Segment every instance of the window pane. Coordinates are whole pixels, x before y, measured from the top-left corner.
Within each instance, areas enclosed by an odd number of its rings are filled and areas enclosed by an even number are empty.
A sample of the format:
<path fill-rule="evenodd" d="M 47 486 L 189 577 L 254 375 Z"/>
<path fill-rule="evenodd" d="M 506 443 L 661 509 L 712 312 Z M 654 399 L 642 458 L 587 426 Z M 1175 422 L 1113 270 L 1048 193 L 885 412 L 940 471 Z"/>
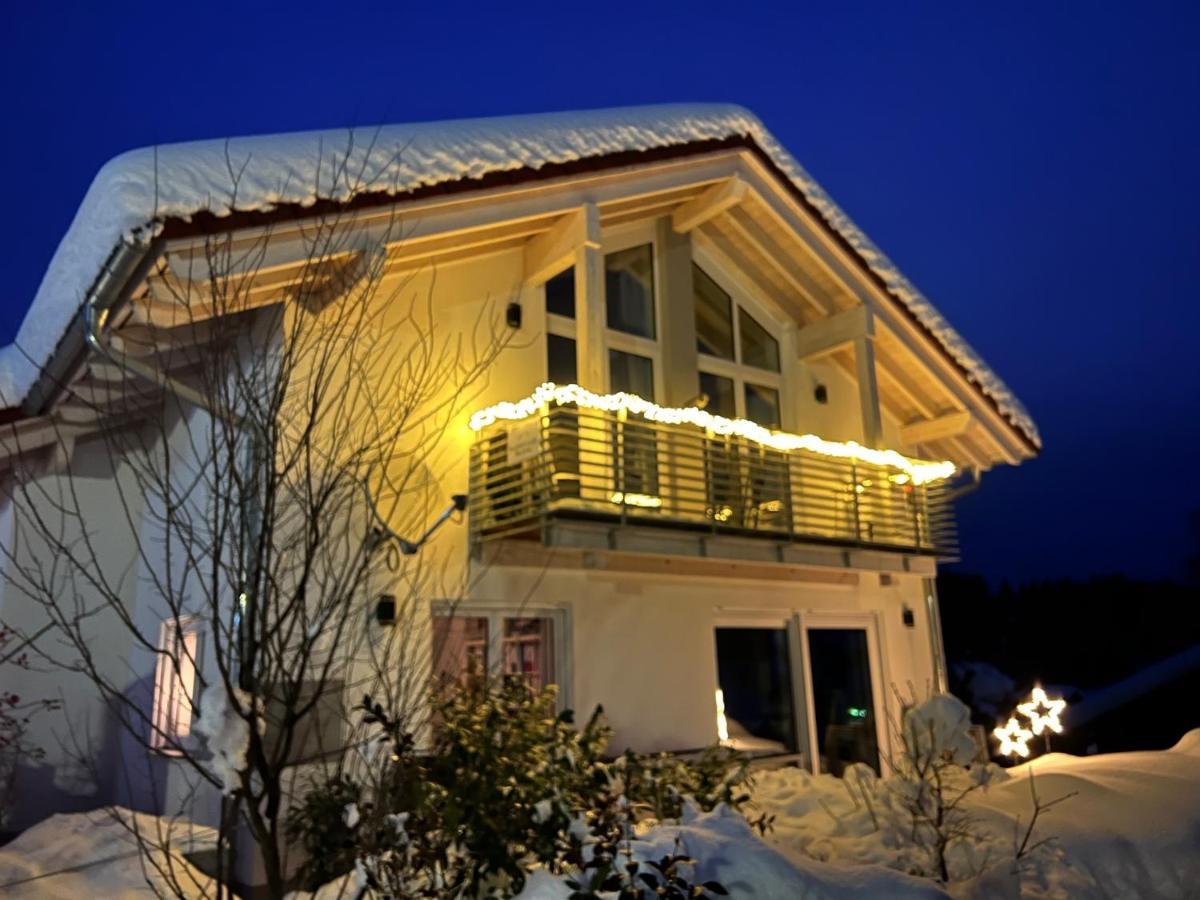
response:
<path fill-rule="evenodd" d="M 657 460 L 657 443 L 653 427 L 631 416 L 628 422 L 614 422 L 612 426 L 613 446 L 621 448 L 614 458 L 614 494 L 656 497 L 659 491 Z M 610 349 L 609 358 L 611 391 L 635 394 L 649 400 L 654 400 L 653 365 L 651 359 Z"/>
<path fill-rule="evenodd" d="M 199 623 L 193 619 L 171 620 L 164 622 L 160 628 L 159 647 L 162 652 L 156 661 L 154 697 L 151 713 L 153 726 L 150 745 L 162 749 L 174 750 L 174 741 L 187 736 L 191 732 L 196 685 L 196 675 L 199 649 Z"/>
<path fill-rule="evenodd" d="M 547 281 L 545 285 L 547 312 L 570 318 L 575 318 L 575 298 L 574 267 L 572 266 Z"/>
<path fill-rule="evenodd" d="M 450 616 L 434 616 L 433 621 L 433 669 L 436 684 L 443 686 L 460 682 L 469 676 L 485 676 L 488 668 L 487 651 L 488 632 L 487 619 L 482 617 Z"/>
<path fill-rule="evenodd" d="M 699 375 L 700 391 L 708 397 L 707 411 L 713 414 L 730 418 L 736 418 L 736 404 L 734 384 L 733 379 L 701 371 Z"/>
<path fill-rule="evenodd" d="M 738 307 L 742 363 L 776 372 L 780 371 L 779 348 L 778 342 L 754 319 L 743 309 Z"/>
<path fill-rule="evenodd" d="M 653 264 L 652 244 L 608 254 L 605 258 L 605 272 L 607 323 L 609 328 L 652 339 L 655 338 L 654 311 Z"/>
<path fill-rule="evenodd" d="M 792 676 L 785 628 L 716 628 L 718 683 L 723 696 L 726 727 L 730 743 L 736 748 L 745 752 L 764 754 L 794 752 L 796 748 L 791 682 Z"/>
<path fill-rule="evenodd" d="M 610 387 L 613 392 L 623 392 L 635 394 L 647 400 L 654 400 L 654 392 L 653 362 L 648 358 L 616 350 L 609 350 Z"/>
<path fill-rule="evenodd" d="M 561 385 L 577 383 L 577 369 L 576 340 L 553 334 L 548 334 L 547 339 L 548 360 L 547 371 L 548 380 Z"/>
<path fill-rule="evenodd" d="M 520 675 L 528 679 L 532 687 L 540 690 L 555 681 L 553 643 L 553 621 L 548 618 L 505 618 L 502 650 L 503 672 L 509 675 Z"/>
<path fill-rule="evenodd" d="M 732 308 L 731 297 L 699 267 L 693 264 L 693 270 L 697 348 L 699 352 L 725 359 L 734 359 Z"/>
<path fill-rule="evenodd" d="M 779 428 L 781 423 L 779 397 L 778 391 L 767 387 L 745 383 L 745 402 L 746 418 L 767 428 Z"/>
<path fill-rule="evenodd" d="M 808 630 L 808 635 L 817 743 L 821 772 L 840 776 L 847 765 L 861 761 L 879 772 L 875 711 L 871 684 L 866 629 L 821 629 Z"/>

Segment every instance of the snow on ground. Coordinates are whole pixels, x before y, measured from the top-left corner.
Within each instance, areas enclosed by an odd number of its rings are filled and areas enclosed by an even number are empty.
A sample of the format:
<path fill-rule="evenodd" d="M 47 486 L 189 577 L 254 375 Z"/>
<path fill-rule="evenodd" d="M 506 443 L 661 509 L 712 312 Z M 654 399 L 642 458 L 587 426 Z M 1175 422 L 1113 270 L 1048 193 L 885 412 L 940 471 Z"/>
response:
<path fill-rule="evenodd" d="M 202 896 L 211 891 L 211 881 L 182 858 L 181 852 L 196 852 L 215 847 L 216 833 L 210 829 L 120 809 L 49 817 L 0 848 L 0 896 L 17 900 L 79 900 L 90 897 L 117 900 L 134 900 L 174 894 L 164 888 L 173 880 L 189 896 Z M 143 835 L 148 842 L 171 845 L 171 852 L 153 851 L 144 865 L 133 830 Z M 147 882 L 147 874 L 161 890 L 155 891 Z"/>
<path fill-rule="evenodd" d="M 951 883 L 946 893 L 932 882 L 901 873 L 908 852 L 896 832 L 876 828 L 859 795 L 853 798 L 846 780 L 789 769 L 760 773 L 754 799 L 762 810 L 776 815 L 774 831 L 762 841 L 741 816 L 726 809 L 689 816 L 682 824 L 656 826 L 634 845 L 638 859 L 658 858 L 672 851 L 678 836 L 687 852 L 699 860 L 695 878 L 721 881 L 734 897 L 834 900 L 841 898 L 1006 898 L 1104 900 L 1111 898 L 1195 898 L 1200 890 L 1200 732 L 1190 732 L 1172 750 L 1077 757 L 1054 753 L 998 774 L 997 780 L 971 795 L 970 808 L 989 837 L 983 848 L 994 851 L 980 877 Z M 0 850 L 0 896 L 78 899 L 82 895 L 127 898 L 148 896 L 135 847 L 126 830 L 107 813 L 52 817 Z M 1015 877 L 1011 860 L 1015 825 L 1022 832 L 1031 810 L 1030 774 L 1043 803 L 1074 792 L 1074 796 L 1042 815 L 1034 837 L 1056 839 Z M 522 900 L 561 900 L 570 894 L 562 880 L 537 872 L 521 895 Z M 320 899 L 353 896 L 351 877 L 315 895 Z M 123 813 L 143 830 L 162 826 L 162 819 Z M 194 846 L 211 845 L 212 833 L 199 828 L 192 838 Z M 204 879 L 176 855 L 172 858 L 186 878 Z M 182 844 L 188 834 L 186 825 L 175 825 L 176 842 Z"/>
<path fill-rule="evenodd" d="M 700 141 L 751 137 L 808 201 L 863 259 L 892 293 L 964 369 L 1009 420 L 1040 446 L 1037 428 L 1019 400 L 930 303 L 850 219 L 752 113 L 742 107 L 725 104 L 676 104 L 387 126 L 374 129 L 324 131 L 184 143 L 131 151 L 112 159 L 99 171 L 53 258 L 13 345 L 0 348 L 0 403 L 15 405 L 25 396 L 90 291 L 121 246 L 143 247 L 169 218 L 189 219 L 203 210 L 222 217 L 237 211 L 260 211 L 286 204 L 309 206 L 320 199 L 346 200 L 364 193 L 404 194 L 417 188 L 524 168 L 532 169 L 620 152 L 643 151 Z"/>
<path fill-rule="evenodd" d="M 1031 812 L 1030 774 L 1042 803 L 1077 792 L 1039 818 L 1034 840 L 1050 836 L 1056 839 L 1023 868 L 1019 891 L 1023 897 L 1118 898 L 1180 898 L 1200 896 L 1200 732 L 1192 731 L 1170 751 L 1113 754 L 1081 757 L 1053 753 L 1001 773 L 998 781 L 972 794 L 967 802 L 987 837 L 974 863 L 990 870 L 986 884 L 952 883 L 951 893 L 960 897 L 1012 896 L 1011 865 L 1014 830 L 1019 820 L 1022 835 Z M 854 797 L 846 781 L 828 776 L 812 776 L 795 768 L 761 773 L 754 796 L 762 810 L 776 815 L 774 832 L 766 838 L 769 844 L 797 864 L 811 856 L 837 864 L 874 863 L 903 868 L 913 857 L 899 834 L 888 828 L 882 809 L 873 810 L 884 826 L 878 829 L 860 794 Z M 887 794 L 882 784 L 875 793 Z"/>
<path fill-rule="evenodd" d="M 699 882 L 715 880 L 725 885 L 731 897 L 752 897 L 767 900 L 835 900 L 863 897 L 894 898 L 898 900 L 935 900 L 948 896 L 933 883 L 875 866 L 844 867 L 826 864 L 809 858 L 788 859 L 758 839 L 742 815 L 723 807 L 706 814 L 701 814 L 680 825 L 655 827 L 634 845 L 637 860 L 657 859 L 673 852 L 677 836 L 688 854 L 698 860 L 692 880 Z M 536 874 L 519 897 L 523 900 L 565 900 L 570 892 L 563 882 L 544 873 Z"/>

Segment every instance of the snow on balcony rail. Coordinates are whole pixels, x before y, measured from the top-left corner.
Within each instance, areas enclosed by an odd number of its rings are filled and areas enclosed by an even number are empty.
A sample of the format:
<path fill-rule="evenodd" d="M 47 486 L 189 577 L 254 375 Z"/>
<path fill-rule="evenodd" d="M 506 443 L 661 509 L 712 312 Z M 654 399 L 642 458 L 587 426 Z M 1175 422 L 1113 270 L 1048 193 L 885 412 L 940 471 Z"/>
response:
<path fill-rule="evenodd" d="M 631 393 L 598 394 L 574 384 L 560 385 L 545 382 L 529 396 L 516 401 L 505 401 L 478 411 L 471 418 L 469 424 L 472 430 L 479 431 L 500 420 L 519 421 L 536 415 L 549 404 L 572 404 L 585 409 L 631 413 L 654 423 L 670 425 L 688 425 L 723 436 L 737 436 L 774 450 L 785 452 L 803 450 L 817 454 L 894 468 L 905 474 L 918 485 L 950 478 L 957 470 L 953 462 L 920 460 L 907 457 L 894 450 L 870 448 L 854 442 L 835 442 L 810 434 L 799 435 L 770 429 L 745 419 L 731 419 L 713 414 L 697 407 L 664 407 Z"/>

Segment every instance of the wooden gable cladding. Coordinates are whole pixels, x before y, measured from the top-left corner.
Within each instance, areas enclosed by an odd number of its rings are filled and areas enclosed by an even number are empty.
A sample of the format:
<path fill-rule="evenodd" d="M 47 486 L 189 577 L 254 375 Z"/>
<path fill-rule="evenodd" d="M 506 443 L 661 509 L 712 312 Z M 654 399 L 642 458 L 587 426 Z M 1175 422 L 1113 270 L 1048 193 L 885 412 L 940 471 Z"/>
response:
<path fill-rule="evenodd" d="M 1017 461 L 1025 455 L 1006 425 L 944 355 L 897 318 L 894 301 L 855 269 L 824 223 L 792 201 L 752 149 L 724 147 L 703 155 L 632 163 L 626 167 L 442 196 L 346 215 L 343 224 L 386 239 L 385 271 L 405 272 L 451 264 L 497 252 L 520 251 L 525 259 L 526 284 L 535 285 L 569 264 L 575 253 L 595 240 L 596 222 L 581 228 L 582 209 L 594 209 L 601 230 L 654 220 L 668 222 L 713 256 L 756 297 L 803 330 L 846 311 L 867 306 L 883 316 L 872 343 L 872 369 L 878 382 L 879 404 L 889 432 L 922 436 L 923 440 L 909 449 L 929 456 L 939 452 L 965 467 Z M 218 298 L 206 297 L 203 279 L 182 283 L 176 266 L 171 277 L 156 273 L 142 302 L 141 320 L 171 324 L 171 299 L 188 296 L 188 316 L 257 306 L 303 296 L 320 300 L 322 283 L 330 290 L 344 284 L 362 262 L 348 249 L 312 267 L 274 248 L 263 257 L 266 263 Z M 914 426 L 974 410 L 979 412 L 959 434 L 930 436 Z M 236 246 L 250 246 L 262 237 L 249 231 L 231 236 Z M 280 248 L 295 236 L 281 227 L 271 237 Z M 199 245 L 173 247 L 183 257 Z"/>

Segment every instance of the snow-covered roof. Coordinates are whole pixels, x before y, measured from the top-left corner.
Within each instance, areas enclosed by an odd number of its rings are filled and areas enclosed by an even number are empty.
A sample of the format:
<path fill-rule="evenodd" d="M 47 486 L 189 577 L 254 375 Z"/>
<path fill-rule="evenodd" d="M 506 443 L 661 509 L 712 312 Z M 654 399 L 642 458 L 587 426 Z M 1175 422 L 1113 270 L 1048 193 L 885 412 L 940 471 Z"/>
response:
<path fill-rule="evenodd" d="M 27 395 L 115 248 L 123 243 L 147 243 L 168 219 L 189 219 L 202 211 L 220 217 L 236 212 L 266 211 L 283 204 L 311 205 L 319 200 L 343 201 L 365 192 L 403 194 L 416 189 L 503 172 L 573 162 L 620 152 L 647 151 L 698 142 L 742 137 L 752 139 L 896 297 L 933 336 L 1010 423 L 1040 447 L 1037 426 L 1016 396 L 879 248 L 874 245 L 752 113 L 740 106 L 724 104 L 680 104 L 398 125 L 353 131 L 335 130 L 193 142 L 129 151 L 108 162 L 98 173 L 53 258 L 13 344 L 0 349 L 0 405 L 16 405 Z M 345 166 L 331 167 L 333 159 L 345 159 Z"/>

